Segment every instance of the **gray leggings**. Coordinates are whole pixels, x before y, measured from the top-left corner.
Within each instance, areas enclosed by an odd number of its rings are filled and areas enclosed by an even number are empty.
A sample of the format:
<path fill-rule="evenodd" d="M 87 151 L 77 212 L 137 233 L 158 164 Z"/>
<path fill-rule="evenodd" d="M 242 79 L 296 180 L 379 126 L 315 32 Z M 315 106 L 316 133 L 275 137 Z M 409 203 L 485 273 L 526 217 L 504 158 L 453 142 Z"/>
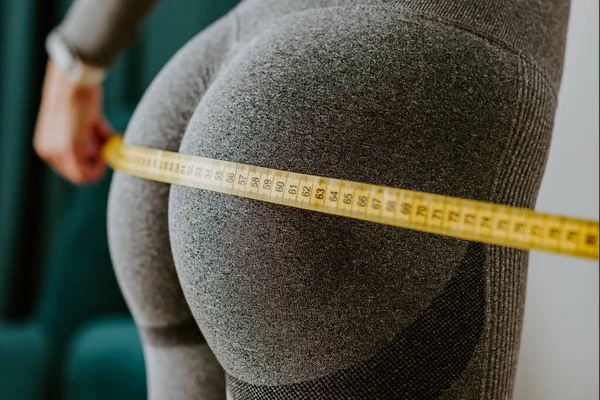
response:
<path fill-rule="evenodd" d="M 511 396 L 522 322 L 528 253 L 192 189 L 148 181 L 117 173 L 112 184 L 109 209 L 110 246 L 118 278 L 143 340 L 151 399 L 166 399 L 236 399 L 503 399 Z M 126 133 L 126 143 L 287 170 L 533 208 L 547 156 L 561 71 L 569 3 L 565 0 L 484 1 L 248 0 L 189 42 L 164 69 L 143 98 Z"/>

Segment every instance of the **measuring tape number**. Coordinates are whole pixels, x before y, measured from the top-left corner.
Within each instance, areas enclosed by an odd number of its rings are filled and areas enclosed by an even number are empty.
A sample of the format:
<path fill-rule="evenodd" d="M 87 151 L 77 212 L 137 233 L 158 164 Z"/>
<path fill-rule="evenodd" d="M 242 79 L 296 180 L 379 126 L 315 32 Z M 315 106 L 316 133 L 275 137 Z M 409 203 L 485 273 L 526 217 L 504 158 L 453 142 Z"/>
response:
<path fill-rule="evenodd" d="M 135 146 L 125 145 L 117 135 L 104 146 L 104 155 L 107 163 L 115 169 L 145 179 L 186 186 L 254 199 L 282 205 L 347 217 L 490 244 L 525 249 L 533 249 L 598 260 L 598 245 L 599 229 L 597 221 L 540 213 L 527 209 L 415 191 L 291 172 Z"/>

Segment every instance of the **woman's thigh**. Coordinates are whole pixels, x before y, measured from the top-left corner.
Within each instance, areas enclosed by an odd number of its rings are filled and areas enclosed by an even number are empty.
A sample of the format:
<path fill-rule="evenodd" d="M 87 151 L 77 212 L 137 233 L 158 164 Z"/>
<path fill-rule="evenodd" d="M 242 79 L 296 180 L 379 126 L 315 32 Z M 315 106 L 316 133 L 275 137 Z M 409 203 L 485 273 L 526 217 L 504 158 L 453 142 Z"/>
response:
<path fill-rule="evenodd" d="M 516 342 L 501 342 L 505 347 L 496 371 L 486 372 L 490 356 L 489 336 L 514 335 L 521 314 L 514 304 L 504 310 L 503 333 L 490 326 L 488 268 L 494 261 L 503 270 L 515 270 L 513 292 L 521 292 L 520 274 L 525 264 L 521 252 L 508 251 L 497 257 L 490 246 L 173 185 L 169 205 L 169 229 L 176 268 L 192 312 L 212 349 L 229 375 L 229 389 L 234 399 L 321 399 L 478 398 L 488 374 L 503 380 L 513 367 L 508 360 Z M 180 151 L 189 154 L 300 172 L 491 201 L 501 164 L 519 113 L 520 75 L 524 69 L 518 56 L 470 33 L 426 19 L 417 20 L 387 8 L 334 8 L 304 12 L 282 18 L 251 40 L 217 78 L 197 108 L 186 131 Z M 542 167 L 543 157 L 536 157 L 527 173 L 536 174 Z M 510 378 L 498 384 L 506 394 Z M 529 145 L 542 153 L 548 150 L 536 143 Z M 505 282 L 494 282 L 493 290 L 501 290 Z M 522 191 L 535 192 L 535 182 Z"/>

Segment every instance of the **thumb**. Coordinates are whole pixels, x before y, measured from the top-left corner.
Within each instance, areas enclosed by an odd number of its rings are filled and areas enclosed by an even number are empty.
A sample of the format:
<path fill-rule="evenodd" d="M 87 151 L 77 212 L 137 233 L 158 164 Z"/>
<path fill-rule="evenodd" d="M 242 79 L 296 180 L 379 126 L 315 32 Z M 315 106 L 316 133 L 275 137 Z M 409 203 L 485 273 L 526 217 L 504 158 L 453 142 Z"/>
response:
<path fill-rule="evenodd" d="M 103 118 L 97 123 L 96 130 L 100 140 L 101 140 L 103 144 L 105 142 L 112 137 L 115 133 L 114 129 L 106 119 Z"/>

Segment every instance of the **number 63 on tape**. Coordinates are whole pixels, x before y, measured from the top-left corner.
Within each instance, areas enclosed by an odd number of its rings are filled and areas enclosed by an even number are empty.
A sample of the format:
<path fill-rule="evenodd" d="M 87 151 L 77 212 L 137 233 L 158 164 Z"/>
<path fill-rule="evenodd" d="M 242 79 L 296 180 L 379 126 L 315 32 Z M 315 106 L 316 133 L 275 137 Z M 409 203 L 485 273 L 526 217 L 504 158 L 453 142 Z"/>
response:
<path fill-rule="evenodd" d="M 435 194 L 316 176 L 182 154 L 142 147 L 125 145 L 117 135 L 107 143 L 103 150 L 107 163 L 115 169 L 145 179 L 187 186 L 299 208 L 437 234 L 496 245 L 525 249 L 534 249 L 598 260 L 598 242 L 599 230 L 597 221 L 539 213 L 532 210 Z"/>

